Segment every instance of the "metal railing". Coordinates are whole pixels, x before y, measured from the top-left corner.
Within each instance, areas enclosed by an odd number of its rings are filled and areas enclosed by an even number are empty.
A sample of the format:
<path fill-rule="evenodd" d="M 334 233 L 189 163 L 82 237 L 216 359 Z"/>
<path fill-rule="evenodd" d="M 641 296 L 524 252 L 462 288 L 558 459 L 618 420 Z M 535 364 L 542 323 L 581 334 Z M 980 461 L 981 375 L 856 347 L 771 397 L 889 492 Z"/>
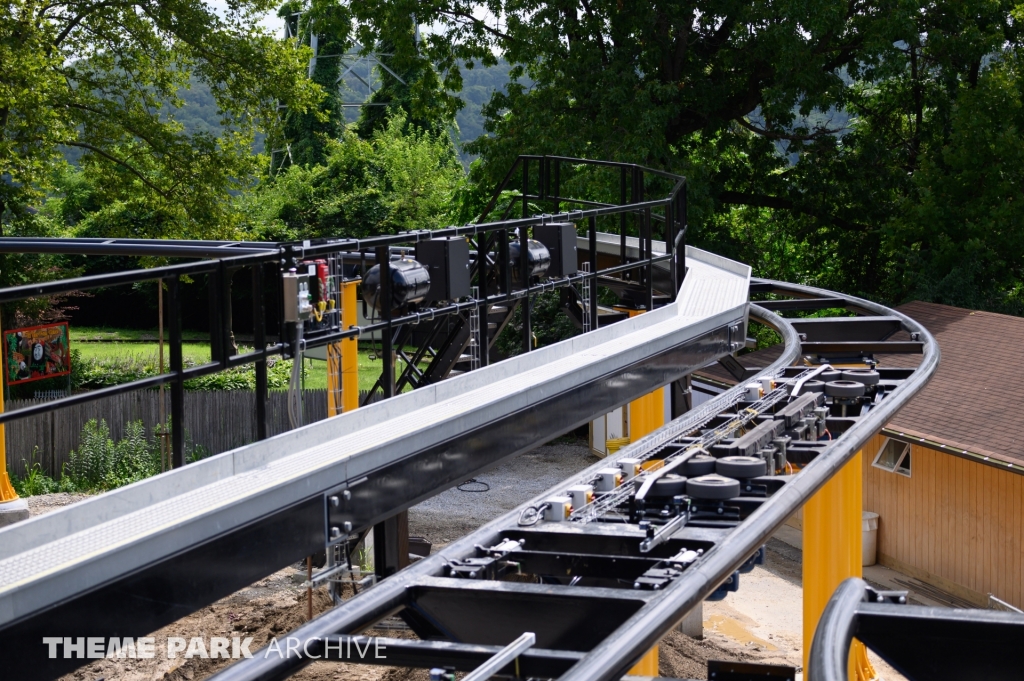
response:
<path fill-rule="evenodd" d="M 131 391 L 170 385 L 172 434 L 171 445 L 173 466 L 184 465 L 184 414 L 184 384 L 188 380 L 253 363 L 255 374 L 257 439 L 266 439 L 267 360 L 274 356 L 293 356 L 305 349 L 382 331 L 382 375 L 383 397 L 395 395 L 393 345 L 396 328 L 478 309 L 483 320 L 490 305 L 516 305 L 541 292 L 590 282 L 590 328 L 597 328 L 597 281 L 619 281 L 641 295 L 647 310 L 655 306 L 654 275 L 658 263 L 668 263 L 673 298 L 685 271 L 685 178 L 636 165 L 562 157 L 520 156 L 481 217 L 490 213 L 517 170 L 522 170 L 522 184 L 517 198 L 522 204 L 522 217 L 360 239 L 325 239 L 288 243 L 214 242 L 175 240 L 0 238 L 0 253 L 110 254 L 167 257 L 203 257 L 209 260 L 61 280 L 0 289 L 0 304 L 79 291 L 153 282 L 165 289 L 170 362 L 164 373 L 0 414 L 0 424 Z M 380 264 L 383 282 L 394 250 L 406 250 L 420 241 L 461 236 L 471 240 L 472 276 L 482 295 L 431 308 L 419 308 L 395 317 L 385 305 L 379 322 L 345 328 L 337 326 L 308 333 L 296 344 L 286 329 L 278 284 L 281 273 L 305 260 L 332 257 L 365 273 L 368 265 Z M 530 228 L 552 222 L 585 222 L 589 245 L 588 270 L 562 279 L 515 285 L 508 247 L 517 232 L 525 254 Z M 182 353 L 182 280 L 206 277 L 209 296 L 211 362 L 185 368 Z M 588 168 L 618 169 L 621 201 L 615 205 L 559 194 L 565 166 L 572 166 L 565 176 Z M 253 295 L 253 351 L 232 353 L 232 281 L 240 270 L 249 270 Z M 622 246 L 619 265 L 598 269 L 597 220 L 618 215 Z M 664 194 L 651 200 L 645 196 L 645 178 L 656 178 L 671 184 Z M 629 259 L 626 247 L 631 215 L 639 238 L 639 257 Z M 523 352 L 532 350 L 529 305 L 522 305 Z M 667 253 L 653 254 L 653 224 L 661 224 Z M 533 214 L 532 200 L 553 207 L 554 213 Z M 527 282 L 527 258 L 520 258 L 519 282 Z M 488 364 L 487 342 L 481 344 L 480 366 Z M 584 208 L 558 212 L 562 203 Z M 540 171 L 532 184 L 530 171 L 535 165 Z M 486 337 L 487 326 L 483 323 L 481 335 Z M 278 338 L 269 343 L 274 329 Z"/>

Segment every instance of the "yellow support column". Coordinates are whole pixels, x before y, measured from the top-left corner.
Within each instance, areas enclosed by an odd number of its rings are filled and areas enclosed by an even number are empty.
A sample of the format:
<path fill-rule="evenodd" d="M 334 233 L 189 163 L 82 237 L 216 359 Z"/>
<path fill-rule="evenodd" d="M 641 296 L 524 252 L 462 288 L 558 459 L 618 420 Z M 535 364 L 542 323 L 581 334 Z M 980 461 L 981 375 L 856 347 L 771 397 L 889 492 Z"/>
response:
<path fill-rule="evenodd" d="M 0 423 L 0 504 L 17 500 L 19 497 L 12 486 L 7 472 L 6 463 L 5 425 Z M 4 409 L 3 386 L 0 384 L 0 413 L 3 413 Z"/>
<path fill-rule="evenodd" d="M 358 351 L 358 337 L 352 337 L 341 341 L 342 408 L 346 412 L 359 408 Z M 357 325 L 357 280 L 342 284 L 342 326 L 344 330 Z"/>
<path fill-rule="evenodd" d="M 663 389 L 658 389 L 629 403 L 629 431 L 630 441 L 634 442 L 664 425 L 664 393 Z M 658 677 L 659 657 L 658 646 L 654 646 L 629 672 L 630 675 Z M 630 317 L 642 314 L 643 311 L 629 310 Z"/>
<path fill-rule="evenodd" d="M 664 425 L 664 389 L 658 389 L 631 402 L 629 406 L 629 429 L 630 441 L 634 442 Z"/>
<path fill-rule="evenodd" d="M 356 409 L 359 405 L 358 382 L 358 339 L 353 337 L 328 345 L 327 349 L 328 371 L 328 415 L 333 416 Z M 356 290 L 358 282 L 353 281 L 342 284 L 341 313 L 341 327 L 344 331 L 357 324 L 357 303 Z"/>
<path fill-rule="evenodd" d="M 631 402 L 629 406 L 629 426 L 630 440 L 634 442 L 664 425 L 664 393 L 663 389 L 658 389 Z M 656 645 L 630 670 L 629 674 L 641 676 L 658 676 L 659 654 Z"/>
<path fill-rule="evenodd" d="M 5 425 L 0 422 L 0 503 L 10 502 L 18 499 L 19 497 L 12 486 L 7 472 L 6 459 Z M 5 373 L 2 384 L 0 382 L 0 413 L 4 412 L 4 393 L 3 388 L 6 383 L 6 376 L 7 366 L 2 367 Z M 0 339 L 2 339 L 2 329 L 0 329 Z M 6 358 L 6 353 L 2 353 L 5 360 Z"/>
<path fill-rule="evenodd" d="M 806 503 L 803 509 L 803 659 L 806 671 L 813 636 L 821 615 L 833 592 L 845 578 L 862 576 L 862 456 L 859 451 L 853 458 Z M 850 651 L 850 680 L 867 681 L 877 676 L 868 659 L 865 646 L 855 639 Z"/>
<path fill-rule="evenodd" d="M 5 425 L 0 422 L 0 527 L 29 518 L 27 502 L 19 498 L 10 481 L 7 470 L 6 463 Z M 3 386 L 6 382 L 6 364 L 3 368 L 4 376 L 0 381 L 0 413 L 4 412 Z M 2 339 L 2 332 L 0 332 L 0 339 Z"/>

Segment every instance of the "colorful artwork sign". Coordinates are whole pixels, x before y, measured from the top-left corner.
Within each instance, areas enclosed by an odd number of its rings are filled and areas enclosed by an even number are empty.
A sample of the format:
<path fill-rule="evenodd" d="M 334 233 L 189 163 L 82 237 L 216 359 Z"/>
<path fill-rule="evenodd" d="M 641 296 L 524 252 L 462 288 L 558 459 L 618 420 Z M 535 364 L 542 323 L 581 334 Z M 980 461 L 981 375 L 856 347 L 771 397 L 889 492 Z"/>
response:
<path fill-rule="evenodd" d="M 64 322 L 3 331 L 3 355 L 6 383 L 12 385 L 70 374 L 71 369 L 68 324 Z"/>

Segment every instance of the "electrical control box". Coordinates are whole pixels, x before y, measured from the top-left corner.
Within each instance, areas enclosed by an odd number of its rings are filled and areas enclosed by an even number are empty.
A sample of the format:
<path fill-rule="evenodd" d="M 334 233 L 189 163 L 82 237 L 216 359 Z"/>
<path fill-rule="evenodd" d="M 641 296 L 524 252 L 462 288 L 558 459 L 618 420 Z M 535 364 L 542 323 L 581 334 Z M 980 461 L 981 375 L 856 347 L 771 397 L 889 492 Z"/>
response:
<path fill-rule="evenodd" d="M 543 517 L 545 521 L 554 522 L 563 522 L 569 519 L 573 509 L 571 497 L 566 496 L 556 496 L 546 500 L 546 506 Z"/>
<path fill-rule="evenodd" d="M 466 240 L 460 237 L 451 237 L 419 242 L 416 248 L 416 260 L 428 269 L 430 280 L 430 289 L 425 299 L 437 301 L 455 300 L 470 295 L 470 261 L 469 246 Z"/>
<path fill-rule="evenodd" d="M 305 270 L 309 277 L 309 284 L 311 300 L 314 305 L 322 302 L 326 303 L 331 300 L 333 292 L 330 290 L 331 284 L 329 273 L 329 269 L 327 261 L 323 259 L 315 259 L 317 260 L 304 261 L 299 264 L 299 272 Z"/>
<path fill-rule="evenodd" d="M 623 474 L 624 480 L 629 480 L 639 475 L 642 471 L 642 460 L 635 458 L 623 458 L 618 462 Z"/>
<path fill-rule="evenodd" d="M 548 276 L 554 278 L 562 278 L 574 275 L 578 272 L 577 245 L 577 234 L 575 225 L 571 223 L 550 223 L 533 226 L 533 237 L 545 246 L 550 253 L 551 261 L 547 271 Z"/>
<path fill-rule="evenodd" d="M 285 322 L 299 323 L 309 318 L 313 309 L 310 290 L 310 276 L 304 272 L 300 273 L 293 271 L 289 271 L 282 274 L 283 308 L 283 318 Z"/>
<path fill-rule="evenodd" d="M 609 492 L 614 490 L 623 483 L 623 474 L 621 469 L 617 468 L 605 468 L 597 471 L 598 478 L 596 485 L 596 491 L 601 492 Z"/>
<path fill-rule="evenodd" d="M 572 501 L 573 509 L 579 509 L 593 502 L 594 498 L 594 493 L 592 485 L 584 485 L 583 484 L 573 486 L 568 489 L 568 493 Z"/>

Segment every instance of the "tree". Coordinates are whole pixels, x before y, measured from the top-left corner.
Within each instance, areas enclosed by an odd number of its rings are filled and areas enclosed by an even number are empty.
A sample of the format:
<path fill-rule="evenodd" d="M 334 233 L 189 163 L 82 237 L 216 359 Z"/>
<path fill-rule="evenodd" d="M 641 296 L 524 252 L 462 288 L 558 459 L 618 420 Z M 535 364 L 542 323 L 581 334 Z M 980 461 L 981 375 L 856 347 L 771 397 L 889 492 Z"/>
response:
<path fill-rule="evenodd" d="M 443 103 L 442 90 L 436 73 L 430 64 L 416 59 L 410 59 L 401 51 L 396 50 L 394 42 L 386 41 L 378 46 L 382 85 L 370 97 L 361 110 L 360 117 L 355 126 L 356 132 L 365 139 L 369 139 L 378 131 L 386 127 L 390 118 L 400 112 L 407 125 L 429 132 L 436 136 L 445 135 L 454 124 L 454 118 Z M 412 22 L 403 42 L 414 42 Z"/>
<path fill-rule="evenodd" d="M 1024 262 L 1019 187 L 1021 25 L 1024 9 L 1013 0 L 809 0 L 750 3 L 742 0 L 578 0 L 498 0 L 482 6 L 469 0 L 394 1 L 370 0 L 351 6 L 358 35 L 383 37 L 411 13 L 433 29 L 419 48 L 420 58 L 435 63 L 452 98 L 461 84 L 460 64 L 502 58 L 513 65 L 512 77 L 528 76 L 531 86 L 514 82 L 485 106 L 487 135 L 468 147 L 481 156 L 487 182 L 496 183 L 519 153 L 549 153 L 638 162 L 687 175 L 692 242 L 760 264 L 760 272 L 896 302 L 915 296 L 1012 312 L 1019 308 Z"/>
<path fill-rule="evenodd" d="M 326 140 L 326 164 L 309 166 L 292 165 L 261 185 L 243 194 L 240 200 L 246 228 L 253 239 L 290 240 L 317 237 L 344 237 L 357 238 L 417 229 L 435 229 L 449 224 L 453 208 L 452 196 L 464 182 L 461 164 L 450 154 L 451 143 L 446 133 L 437 135 L 407 125 L 402 113 L 398 112 L 389 120 L 386 128 L 377 131 L 370 140 L 364 140 L 347 128 L 339 140 Z"/>
<path fill-rule="evenodd" d="M 176 216 L 178 236 L 202 236 L 216 232 L 229 204 L 229 189 L 245 186 L 259 161 L 250 153 L 254 130 L 274 126 L 278 100 L 295 110 L 304 110 L 316 102 L 319 90 L 305 78 L 306 51 L 292 49 L 264 32 L 257 23 L 270 6 L 269 0 L 244 0 L 230 3 L 223 18 L 204 4 L 179 0 L 152 1 L 66 0 L 50 3 L 33 0 L 4 0 L 0 28 L 0 213 L 13 220 L 49 186 L 62 145 L 84 149 L 83 164 L 103 181 L 108 198 L 148 203 Z M 217 138 L 207 133 L 185 134 L 167 104 L 180 105 L 178 94 L 193 77 L 209 85 L 229 128 Z"/>

